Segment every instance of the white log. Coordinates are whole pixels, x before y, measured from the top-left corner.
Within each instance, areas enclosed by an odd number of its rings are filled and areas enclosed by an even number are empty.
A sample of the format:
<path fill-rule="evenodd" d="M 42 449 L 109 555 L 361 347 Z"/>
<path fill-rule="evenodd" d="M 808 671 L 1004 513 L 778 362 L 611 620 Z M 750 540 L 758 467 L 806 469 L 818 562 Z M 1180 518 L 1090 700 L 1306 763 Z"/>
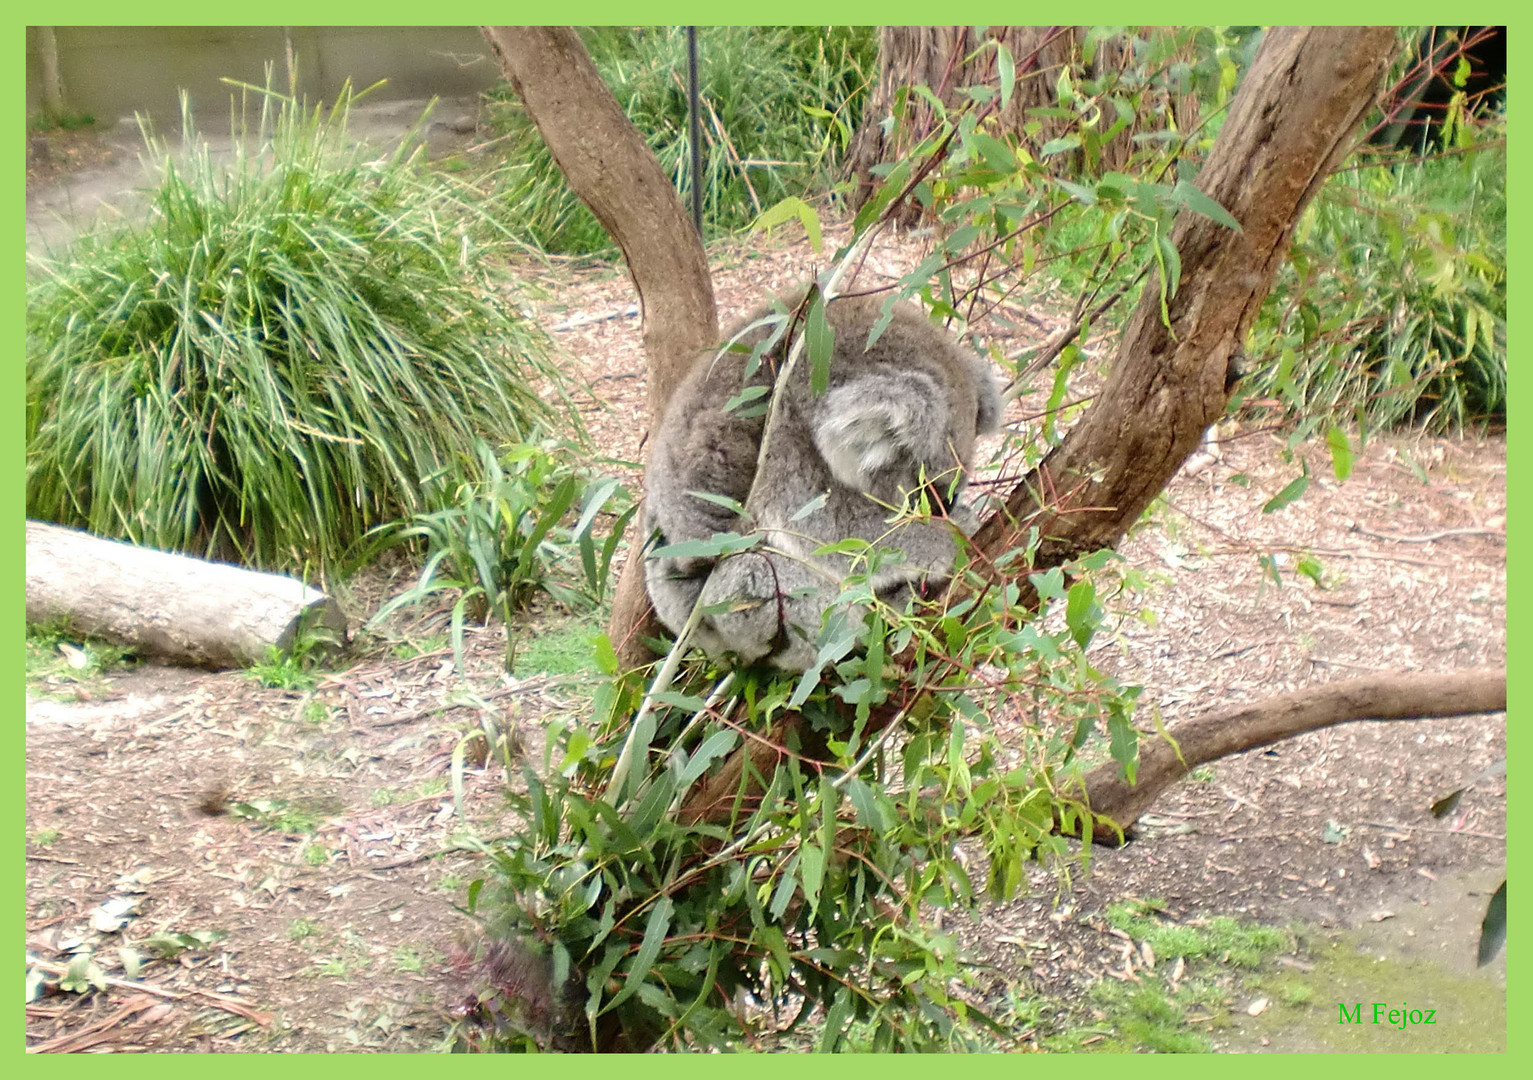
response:
<path fill-rule="evenodd" d="M 288 652 L 300 628 L 325 626 L 344 642 L 347 619 L 334 599 L 292 578 L 99 538 L 73 529 L 28 520 L 26 527 L 26 617 L 29 623 L 60 621 L 78 632 L 128 646 L 145 655 L 179 664 L 212 668 L 241 666 L 268 659 L 271 646 Z"/>

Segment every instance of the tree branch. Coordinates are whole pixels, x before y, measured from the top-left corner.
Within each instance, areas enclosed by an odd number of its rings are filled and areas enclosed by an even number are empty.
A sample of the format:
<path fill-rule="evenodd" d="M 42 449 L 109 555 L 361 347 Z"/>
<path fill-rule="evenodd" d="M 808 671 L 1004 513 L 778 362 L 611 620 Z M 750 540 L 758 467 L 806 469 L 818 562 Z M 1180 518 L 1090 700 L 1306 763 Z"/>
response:
<path fill-rule="evenodd" d="M 1128 784 L 1116 760 L 1098 766 L 1085 776 L 1085 798 L 1093 814 L 1108 816 L 1119 827 L 1127 829 L 1173 784 L 1199 765 L 1327 727 L 1360 720 L 1383 721 L 1410 720 L 1491 713 L 1506 710 L 1506 668 L 1465 670 L 1446 674 L 1382 674 L 1315 686 L 1250 704 L 1216 710 L 1167 726 L 1169 737 L 1142 742 L 1136 784 Z M 1093 836 L 1098 843 L 1118 844 L 1117 830 L 1098 822 Z"/>

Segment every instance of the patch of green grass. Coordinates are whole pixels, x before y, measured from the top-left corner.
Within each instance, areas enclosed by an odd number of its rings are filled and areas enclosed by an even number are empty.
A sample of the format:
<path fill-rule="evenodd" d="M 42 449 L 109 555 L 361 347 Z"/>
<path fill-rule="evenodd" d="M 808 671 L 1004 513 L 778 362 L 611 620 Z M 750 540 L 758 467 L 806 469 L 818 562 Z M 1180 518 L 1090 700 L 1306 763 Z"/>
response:
<path fill-rule="evenodd" d="M 400 945 L 395 951 L 393 959 L 397 970 L 403 973 L 421 973 L 424 969 L 424 961 L 417 950 Z"/>
<path fill-rule="evenodd" d="M 1107 912 L 1108 922 L 1138 941 L 1148 941 L 1159 963 L 1181 957 L 1187 960 L 1212 959 L 1219 963 L 1252 969 L 1270 956 L 1292 946 L 1292 935 L 1282 930 L 1253 923 L 1243 923 L 1227 916 L 1216 916 L 1186 924 L 1170 923 L 1155 916 L 1160 906 L 1153 901 L 1135 901 L 1111 905 Z"/>
<path fill-rule="evenodd" d="M 29 837 L 28 842 L 34 846 L 44 848 L 51 846 L 62 835 L 60 830 L 52 828 L 46 828 L 37 831 Z"/>
<path fill-rule="evenodd" d="M 349 137 L 346 124 L 354 97 L 348 89 L 331 107 L 309 107 L 270 91 L 261 92 L 258 122 L 236 113 L 237 149 L 228 161 L 197 140 L 185 102 L 186 151 L 174 155 L 163 141 L 145 134 L 158 174 L 147 223 L 88 231 L 58 258 L 37 262 L 28 281 L 26 325 L 27 515 L 150 546 L 295 571 L 337 569 L 370 528 L 432 508 L 430 485 L 451 492 L 475 441 L 518 442 L 551 423 L 576 427 L 573 411 L 561 405 L 561 377 L 541 332 L 515 307 L 489 222 L 447 177 L 423 169 L 416 137 L 386 155 Z"/>
<path fill-rule="evenodd" d="M 436 652 L 443 649 L 447 642 L 446 635 L 437 634 L 426 636 L 418 640 L 407 640 L 393 645 L 391 650 L 396 659 L 407 660 L 422 655 Z"/>
<path fill-rule="evenodd" d="M 520 627 L 513 628 L 519 637 L 515 658 L 515 674 L 522 676 L 539 672 L 558 675 L 599 673 L 593 639 L 603 628 L 593 619 L 570 619 L 557 624 L 543 624 L 530 631 Z"/>
<path fill-rule="evenodd" d="M 352 961 L 342 957 L 331 957 L 315 961 L 315 965 L 321 975 L 347 982 L 355 974 L 356 966 Z"/>
<path fill-rule="evenodd" d="M 326 819 L 340 810 L 339 801 L 331 799 L 319 799 L 290 802 L 282 799 L 261 799 L 231 804 L 230 813 L 284 833 L 294 835 L 313 835 Z M 308 851 L 304 854 L 307 862 Z"/>
<path fill-rule="evenodd" d="M 26 676 L 28 687 L 40 693 L 74 699 L 80 690 L 89 690 L 101 686 L 106 673 L 126 668 L 134 662 L 133 652 L 120 646 L 75 634 L 58 622 L 29 625 L 26 640 Z"/>
<path fill-rule="evenodd" d="M 324 627 L 311 627 L 296 634 L 292 645 L 286 650 L 273 646 L 268 646 L 266 659 L 251 665 L 245 673 L 266 688 L 311 691 L 318 685 L 320 667 L 338 652 L 340 644 L 329 629 Z M 305 706 L 304 715 L 306 720 L 308 706 L 316 703 L 311 701 Z"/>
<path fill-rule="evenodd" d="M 1228 1025 L 1232 997 L 1247 994 L 1256 983 L 1252 970 L 1278 952 L 1294 946 L 1291 933 L 1222 916 L 1174 925 L 1155 915 L 1160 906 L 1152 900 L 1113 904 L 1106 913 L 1109 923 L 1129 934 L 1137 944 L 1148 943 L 1155 956 L 1155 967 L 1136 969 L 1137 982 L 1105 978 L 1092 985 L 1081 1005 L 1067 1008 L 1068 1019 L 1040 1039 L 1041 1047 L 1053 1051 L 1203 1053 L 1211 1051 L 1210 1032 Z M 1006 1017 L 1029 1017 L 1040 1030 L 1049 1027 L 1037 1008 L 1024 1010 L 1013 1004 Z M 1171 980 L 1179 958 L 1184 961 L 1178 980 Z"/>
<path fill-rule="evenodd" d="M 67 113 L 55 116 L 40 111 L 28 119 L 28 129 L 35 132 L 44 132 L 56 129 L 70 131 L 85 129 L 96 125 L 96 118 L 91 113 Z"/>
<path fill-rule="evenodd" d="M 299 941 L 314 936 L 319 930 L 319 926 L 314 920 L 304 917 L 299 917 L 290 921 L 288 928 L 288 939 L 294 941 Z"/>
<path fill-rule="evenodd" d="M 473 447 L 480 475 L 442 497 L 439 509 L 378 530 L 377 545 L 417 542 L 426 548 L 425 565 L 416 584 L 387 601 L 371 619 L 367 628 L 378 626 L 400 607 L 416 604 L 447 590 L 458 593 L 450 615 L 450 638 L 460 670 L 463 663 L 464 626 L 468 620 L 487 622 L 492 615 L 507 623 L 538 589 L 576 611 L 597 607 L 609 581 L 612 560 L 621 536 L 638 507 L 614 477 L 590 479 L 567 447 L 551 441 L 521 444 L 499 452 L 481 440 Z M 507 637 L 506 670 L 513 669 L 517 636 Z M 608 526 L 605 538 L 596 534 L 600 524 Z"/>
<path fill-rule="evenodd" d="M 304 663 L 302 659 L 274 647 L 269 647 L 267 660 L 253 664 L 246 670 L 246 674 L 265 688 L 291 690 L 312 690 L 318 685 L 319 673 Z"/>

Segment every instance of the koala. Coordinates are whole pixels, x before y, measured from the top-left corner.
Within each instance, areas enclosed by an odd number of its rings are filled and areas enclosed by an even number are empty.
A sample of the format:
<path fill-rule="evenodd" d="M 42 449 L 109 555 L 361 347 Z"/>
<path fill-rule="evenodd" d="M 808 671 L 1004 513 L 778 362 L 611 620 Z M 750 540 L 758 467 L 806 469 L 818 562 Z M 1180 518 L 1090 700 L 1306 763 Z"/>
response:
<path fill-rule="evenodd" d="M 961 346 L 912 303 L 898 303 L 883 334 L 867 349 L 868 333 L 883 311 L 883 297 L 838 297 L 826 303 L 826 320 L 835 333 L 826 392 L 812 393 L 808 355 L 801 356 L 782 389 L 774 390 L 775 377 L 788 355 L 785 336 L 766 350 L 757 369 L 747 376 L 749 349 L 770 337 L 771 327 L 754 326 L 770 308 L 752 315 L 730 336 L 747 350 L 710 350 L 698 358 L 672 398 L 657 430 L 646 475 L 645 532 L 659 547 L 727 532 L 761 535 L 758 546 L 719 558 L 650 557 L 645 564 L 646 585 L 660 622 L 678 634 L 700 598 L 705 610 L 689 641 L 712 657 L 802 671 L 816 665 L 819 628 L 856 563 L 849 554 L 814 555 L 824 545 L 853 536 L 901 553 L 883 558 L 870 580 L 875 593 L 895 604 L 950 573 L 956 556 L 955 525 L 942 519 L 893 522 L 899 509 L 924 488 L 932 509 L 963 517 L 959 505 L 977 434 L 998 430 L 1002 405 L 993 372 L 980 356 Z M 758 466 L 769 398 L 780 393 L 766 456 Z M 723 495 L 748 511 L 743 519 L 732 509 L 692 493 Z M 725 405 L 754 386 L 759 397 L 731 410 Z"/>

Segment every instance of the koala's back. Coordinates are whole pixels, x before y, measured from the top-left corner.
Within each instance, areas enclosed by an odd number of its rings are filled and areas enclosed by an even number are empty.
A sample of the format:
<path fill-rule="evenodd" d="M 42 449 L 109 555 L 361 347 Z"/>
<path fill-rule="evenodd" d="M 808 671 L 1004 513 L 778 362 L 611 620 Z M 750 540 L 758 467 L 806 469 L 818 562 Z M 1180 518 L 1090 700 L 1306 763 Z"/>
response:
<path fill-rule="evenodd" d="M 926 484 L 944 507 L 961 489 L 978 428 L 993 428 L 1000 402 L 988 365 L 931 323 L 915 304 L 899 304 L 871 349 L 867 335 L 882 315 L 883 296 L 836 298 L 825 307 L 835 338 L 827 389 L 812 393 L 810 358 L 802 354 L 782 388 L 775 381 L 789 353 L 781 341 L 765 352 L 757 369 L 746 376 L 751 349 L 772 331 L 767 326 L 744 329 L 767 313 L 756 312 L 729 336 L 745 348 L 704 353 L 678 387 L 657 433 L 646 481 L 646 524 L 665 543 L 707 538 L 716 532 L 759 532 L 761 547 L 728 559 L 651 559 L 645 574 L 660 620 L 677 631 L 698 599 L 715 612 L 698 625 L 694 642 L 711 654 L 729 652 L 747 661 L 767 657 L 780 667 L 801 668 L 812 664 L 819 620 L 853 566 L 850 555 L 816 554 L 819 547 L 852 536 L 901 553 L 872 576 L 874 590 L 888 596 L 950 571 L 957 550 L 952 526 L 941 521 L 896 520 L 895 511 L 913 491 Z M 723 496 L 747 507 L 751 519 L 741 523 L 731 509 L 690 493 L 700 491 Z M 734 410 L 725 407 L 749 386 L 768 391 Z M 776 410 L 767 448 L 761 449 L 767 409 Z"/>

